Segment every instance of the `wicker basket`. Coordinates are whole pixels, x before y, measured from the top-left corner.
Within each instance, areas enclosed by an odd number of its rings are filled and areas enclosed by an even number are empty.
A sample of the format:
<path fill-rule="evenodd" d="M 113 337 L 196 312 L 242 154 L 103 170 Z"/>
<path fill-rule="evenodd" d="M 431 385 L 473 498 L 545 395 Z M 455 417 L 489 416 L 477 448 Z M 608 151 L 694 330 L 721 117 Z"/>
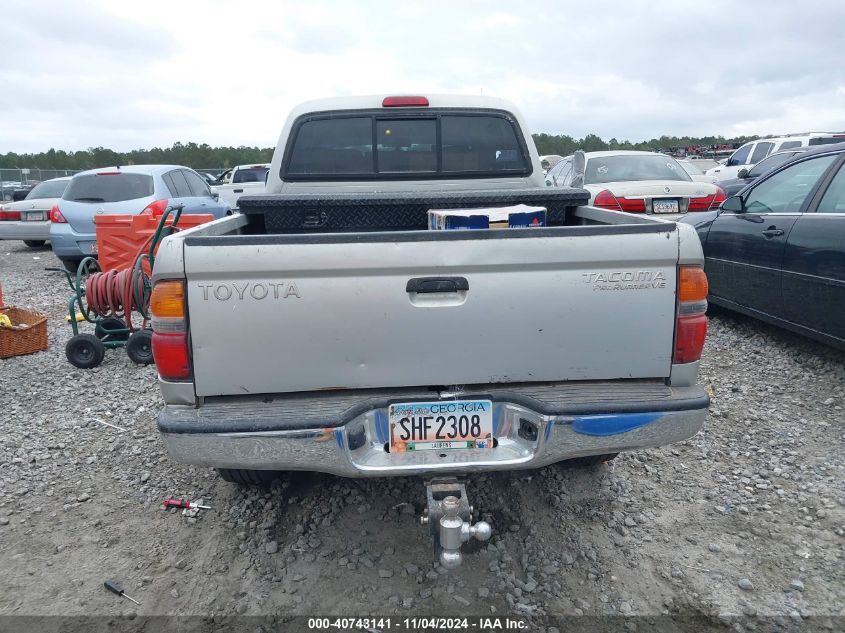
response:
<path fill-rule="evenodd" d="M 6 358 L 33 353 L 39 351 L 47 350 L 48 345 L 47 332 L 47 318 L 43 314 L 12 306 L 0 308 L 0 313 L 8 316 L 13 325 L 22 325 L 27 326 L 22 328 L 11 328 L 0 326 L 0 358 Z"/>

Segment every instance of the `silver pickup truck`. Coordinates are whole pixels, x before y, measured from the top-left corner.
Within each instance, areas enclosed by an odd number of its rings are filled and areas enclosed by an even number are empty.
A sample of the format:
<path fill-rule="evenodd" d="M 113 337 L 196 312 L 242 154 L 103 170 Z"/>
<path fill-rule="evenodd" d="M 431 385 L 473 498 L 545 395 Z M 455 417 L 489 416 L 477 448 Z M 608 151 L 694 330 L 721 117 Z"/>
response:
<path fill-rule="evenodd" d="M 571 458 L 607 459 L 618 452 L 662 445 L 692 437 L 703 424 L 709 399 L 696 380 L 706 329 L 706 286 L 701 245 L 692 226 L 584 206 L 590 195 L 582 189 L 544 189 L 539 158 L 523 119 L 512 105 L 489 97 L 350 97 L 307 103 L 291 112 L 276 149 L 265 195 L 241 198 L 241 213 L 166 238 L 160 247 L 153 274 L 153 349 L 166 405 L 157 422 L 171 456 L 178 461 L 216 468 L 226 481 L 260 484 L 287 470 L 319 471 L 347 477 L 421 476 L 426 484 L 427 506 L 424 518 L 439 539 L 441 562 L 448 567 L 459 565 L 461 541 L 489 536 L 490 526 L 476 522 L 460 475 L 470 472 L 536 468 Z M 547 208 L 545 228 L 428 230 L 428 209 L 487 208 L 522 203 Z"/>

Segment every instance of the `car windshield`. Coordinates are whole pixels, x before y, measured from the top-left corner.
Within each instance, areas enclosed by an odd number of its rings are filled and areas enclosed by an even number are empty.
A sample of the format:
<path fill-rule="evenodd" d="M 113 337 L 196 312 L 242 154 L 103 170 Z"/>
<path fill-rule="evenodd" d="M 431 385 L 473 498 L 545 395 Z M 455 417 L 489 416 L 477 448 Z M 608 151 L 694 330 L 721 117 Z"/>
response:
<path fill-rule="evenodd" d="M 670 157 L 658 155 L 611 155 L 591 158 L 587 161 L 585 173 L 585 184 L 595 184 L 611 182 L 640 181 L 652 180 L 691 181 L 690 177 L 678 163 Z"/>
<path fill-rule="evenodd" d="M 26 197 L 26 200 L 56 198 L 60 198 L 67 187 L 69 182 L 68 180 L 60 180 L 56 181 L 49 181 L 43 182 L 37 185 L 30 191 Z"/>
<path fill-rule="evenodd" d="M 82 175 L 74 177 L 65 191 L 62 199 L 70 201 L 111 203 L 137 199 L 152 196 L 154 192 L 153 178 L 147 174 L 111 172 L 103 172 L 96 174 Z"/>
<path fill-rule="evenodd" d="M 239 169 L 235 172 L 232 183 L 265 182 L 266 173 L 269 171 L 268 167 L 257 166 L 255 167 Z"/>
<path fill-rule="evenodd" d="M 778 166 L 784 163 L 795 155 L 797 152 L 786 152 L 772 155 L 761 161 L 749 171 L 749 176 L 755 178 L 767 173 Z"/>

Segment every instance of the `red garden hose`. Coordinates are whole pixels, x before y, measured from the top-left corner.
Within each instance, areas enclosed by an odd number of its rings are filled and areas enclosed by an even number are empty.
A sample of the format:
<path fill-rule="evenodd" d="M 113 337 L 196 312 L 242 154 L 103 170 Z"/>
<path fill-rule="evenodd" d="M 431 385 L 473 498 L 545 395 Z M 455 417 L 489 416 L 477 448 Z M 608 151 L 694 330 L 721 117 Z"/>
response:
<path fill-rule="evenodd" d="M 93 273 L 88 276 L 85 286 L 85 300 L 88 306 L 88 310 L 103 318 L 110 317 L 119 318 L 125 322 L 130 331 L 135 331 L 131 315 L 135 311 L 146 314 L 146 306 L 138 305 L 138 297 L 144 297 L 143 277 L 133 275 L 134 267 Z M 136 253 L 135 261 L 148 251 L 153 236 L 149 237 Z M 142 327 L 146 327 L 148 321 L 144 318 Z"/>

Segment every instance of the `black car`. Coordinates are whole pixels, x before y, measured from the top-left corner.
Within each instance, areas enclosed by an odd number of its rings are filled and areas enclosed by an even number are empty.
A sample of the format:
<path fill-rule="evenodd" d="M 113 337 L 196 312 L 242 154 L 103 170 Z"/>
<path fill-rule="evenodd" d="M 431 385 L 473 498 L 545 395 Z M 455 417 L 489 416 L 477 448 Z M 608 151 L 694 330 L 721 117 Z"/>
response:
<path fill-rule="evenodd" d="M 735 196 L 728 198 L 718 211 L 691 214 L 682 220 L 696 227 L 704 250 L 706 271 L 710 286 L 708 301 L 845 349 L 845 143 L 809 148 L 758 179 Z"/>
<path fill-rule="evenodd" d="M 752 182 L 761 176 L 766 174 L 795 156 L 812 148 L 808 147 L 800 147 L 797 148 L 774 153 L 765 158 L 749 169 L 745 168 L 741 169 L 737 174 L 737 178 L 724 180 L 717 183 L 722 189 L 727 197 L 735 195 Z"/>

